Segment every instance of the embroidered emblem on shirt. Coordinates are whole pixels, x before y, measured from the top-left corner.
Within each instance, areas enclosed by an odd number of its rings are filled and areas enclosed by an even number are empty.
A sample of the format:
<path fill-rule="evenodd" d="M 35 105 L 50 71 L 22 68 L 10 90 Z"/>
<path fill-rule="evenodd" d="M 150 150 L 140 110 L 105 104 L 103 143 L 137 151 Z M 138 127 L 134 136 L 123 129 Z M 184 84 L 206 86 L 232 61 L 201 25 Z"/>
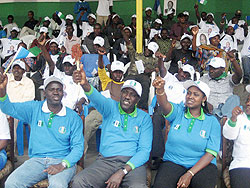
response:
<path fill-rule="evenodd" d="M 201 130 L 200 132 L 200 136 L 203 138 L 206 138 L 206 131 L 205 130 Z"/>
<path fill-rule="evenodd" d="M 117 127 L 118 127 L 120 123 L 117 119 L 114 123 L 114 126 Z"/>
<path fill-rule="evenodd" d="M 63 126 L 61 126 L 60 128 L 59 126 L 59 131 L 61 134 L 65 134 L 66 130 L 67 129 Z"/>
<path fill-rule="evenodd" d="M 139 127 L 137 126 L 134 127 L 134 132 L 137 133 L 139 133 Z"/>
<path fill-rule="evenodd" d="M 178 125 L 175 125 L 174 129 L 176 130 L 180 129 L 181 125 L 180 127 L 180 124 L 176 124 Z"/>
<path fill-rule="evenodd" d="M 44 126 L 43 125 L 43 124 L 42 120 L 39 120 L 37 125 L 40 127 Z"/>

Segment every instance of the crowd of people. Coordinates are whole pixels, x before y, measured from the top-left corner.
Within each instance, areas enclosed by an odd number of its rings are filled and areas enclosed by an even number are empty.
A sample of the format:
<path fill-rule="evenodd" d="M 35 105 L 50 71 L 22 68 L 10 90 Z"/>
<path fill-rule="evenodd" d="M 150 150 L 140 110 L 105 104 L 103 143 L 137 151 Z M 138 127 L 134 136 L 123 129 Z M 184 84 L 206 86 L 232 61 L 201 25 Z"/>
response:
<path fill-rule="evenodd" d="M 216 23 L 213 13 L 200 12 L 196 3 L 193 12 L 198 20 L 189 20 L 189 11 L 179 12 L 174 9 L 166 10 L 167 16 L 152 17 L 152 7 L 146 7 L 143 19 L 143 53 L 136 53 L 136 15 L 131 15 L 131 24 L 125 25 L 123 19 L 112 10 L 113 0 L 99 0 L 96 12 L 92 11 L 87 1 L 79 0 L 75 5 L 73 13 L 65 16 L 59 10 L 36 21 L 33 10 L 28 12 L 28 21 L 21 27 L 19 23 L 15 23 L 13 14 L 8 16 L 8 24 L 4 26 L 0 20 L 1 71 L 0 76 L 0 115 L 1 119 L 0 138 L 0 169 L 4 168 L 7 158 L 5 148 L 10 137 L 6 115 L 15 118 L 15 130 L 19 120 L 29 125 L 31 130 L 29 141 L 29 159 L 11 173 L 5 183 L 6 188 L 30 187 L 47 177 L 50 187 L 70 187 L 77 188 L 102 187 L 113 188 L 126 187 L 143 188 L 147 187 L 146 178 L 147 168 L 157 170 L 153 188 L 214 188 L 217 182 L 218 174 L 216 159 L 220 158 L 222 136 L 230 140 L 234 140 L 233 159 L 229 169 L 232 188 L 249 188 L 250 162 L 250 136 L 250 94 L 244 108 L 240 107 L 240 99 L 232 90 L 241 83 L 246 84 L 246 91 L 250 93 L 250 38 L 247 22 L 241 19 L 242 12 L 238 9 L 229 21 L 224 12 L 219 19 L 221 23 Z M 76 166 L 81 157 L 86 157 L 89 140 L 101 125 L 101 137 L 99 153 L 93 164 L 76 174 Z M 31 52 L 38 48 L 38 54 L 20 59 L 16 59 L 19 50 L 24 48 Z M 84 113 L 84 109 L 89 111 L 83 121 L 80 117 Z M 225 125 L 221 124 L 226 117 Z"/>

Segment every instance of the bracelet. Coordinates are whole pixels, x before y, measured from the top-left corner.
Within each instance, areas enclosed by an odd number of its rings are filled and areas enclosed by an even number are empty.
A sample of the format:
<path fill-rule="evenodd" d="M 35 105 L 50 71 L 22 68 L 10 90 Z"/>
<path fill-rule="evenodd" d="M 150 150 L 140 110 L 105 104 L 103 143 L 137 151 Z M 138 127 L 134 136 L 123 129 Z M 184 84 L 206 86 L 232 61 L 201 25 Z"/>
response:
<path fill-rule="evenodd" d="M 189 172 L 192 176 L 196 175 L 190 170 L 186 171 Z"/>
<path fill-rule="evenodd" d="M 161 96 L 163 96 L 165 93 L 165 91 L 161 92 L 163 93 L 158 93 L 156 89 L 156 95 Z"/>

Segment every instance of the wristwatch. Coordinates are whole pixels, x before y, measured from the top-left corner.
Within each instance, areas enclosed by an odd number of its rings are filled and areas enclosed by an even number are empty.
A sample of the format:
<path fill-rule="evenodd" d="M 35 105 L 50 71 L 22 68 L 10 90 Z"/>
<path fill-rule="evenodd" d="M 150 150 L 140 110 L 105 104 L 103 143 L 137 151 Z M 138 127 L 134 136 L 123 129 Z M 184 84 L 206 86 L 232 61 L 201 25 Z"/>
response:
<path fill-rule="evenodd" d="M 64 168 L 67 168 L 67 163 L 63 161 L 61 163 Z"/>
<path fill-rule="evenodd" d="M 126 176 L 128 174 L 128 170 L 127 172 L 126 168 L 123 168 L 122 170 Z"/>

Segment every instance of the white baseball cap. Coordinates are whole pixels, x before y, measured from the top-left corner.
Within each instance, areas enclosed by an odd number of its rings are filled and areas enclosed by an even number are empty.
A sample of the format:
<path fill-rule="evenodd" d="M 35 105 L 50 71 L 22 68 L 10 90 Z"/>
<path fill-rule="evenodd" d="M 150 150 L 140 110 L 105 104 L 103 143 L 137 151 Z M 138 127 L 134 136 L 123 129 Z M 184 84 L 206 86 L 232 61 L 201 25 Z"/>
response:
<path fill-rule="evenodd" d="M 162 21 L 161 20 L 157 18 L 158 19 L 155 19 L 154 23 L 155 22 L 162 25 Z"/>
<path fill-rule="evenodd" d="M 151 7 L 147 7 L 145 10 L 145 12 L 149 10 L 152 11 L 152 8 Z"/>
<path fill-rule="evenodd" d="M 127 26 L 122 29 L 124 30 L 128 29 L 132 34 L 132 29 L 128 26 Z"/>
<path fill-rule="evenodd" d="M 93 14 L 91 13 L 87 16 L 90 17 L 91 17 L 96 20 L 96 16 Z"/>
<path fill-rule="evenodd" d="M 215 37 L 216 36 L 220 36 L 219 32 L 215 31 L 212 31 L 209 35 L 209 39 Z"/>
<path fill-rule="evenodd" d="M 113 19 L 116 17 L 120 18 L 121 17 L 117 14 L 115 14 L 112 16 L 112 20 Z"/>
<path fill-rule="evenodd" d="M 134 80 L 127 80 L 127 82 L 126 80 L 121 88 L 122 91 L 124 88 L 130 88 L 134 90 L 135 90 L 135 91 L 141 98 L 142 91 L 142 87 L 140 83 Z"/>
<path fill-rule="evenodd" d="M 20 31 L 18 27 L 14 27 L 10 30 L 13 31 L 19 32 Z"/>
<path fill-rule="evenodd" d="M 112 73 L 113 72 L 119 70 L 123 72 L 123 74 L 125 70 L 124 63 L 120 61 L 114 61 L 113 63 L 112 61 L 111 68 Z"/>
<path fill-rule="evenodd" d="M 47 15 L 44 19 L 44 21 L 51 21 L 49 17 Z"/>
<path fill-rule="evenodd" d="M 25 64 L 22 60 L 18 59 L 19 60 L 15 60 L 12 65 L 11 70 L 12 70 L 15 65 L 19 65 L 21 68 L 25 70 Z"/>
<path fill-rule="evenodd" d="M 194 86 L 198 88 L 204 93 L 207 98 L 209 98 L 210 93 L 210 89 L 208 85 L 205 83 L 199 80 L 197 81 L 187 80 L 187 81 L 183 83 L 184 88 L 188 90 L 191 86 Z"/>
<path fill-rule="evenodd" d="M 193 37 L 192 36 L 185 33 L 184 33 L 181 38 L 180 41 L 181 41 L 187 38 L 191 41 L 192 41 Z"/>
<path fill-rule="evenodd" d="M 232 27 L 234 28 L 236 24 L 232 24 L 231 22 L 229 23 L 228 23 L 227 27 L 231 26 Z"/>
<path fill-rule="evenodd" d="M 75 65 L 76 65 L 75 59 L 71 57 L 73 56 L 69 55 L 66 55 L 68 56 L 65 56 L 63 60 L 63 64 L 67 62 L 71 64 L 72 66 Z"/>
<path fill-rule="evenodd" d="M 191 80 L 194 80 L 194 77 L 195 71 L 193 67 L 194 66 L 192 66 L 188 64 L 184 65 L 180 68 L 184 71 L 182 72 L 188 72 L 190 74 L 191 78 Z"/>
<path fill-rule="evenodd" d="M 207 16 L 208 18 L 209 15 L 213 17 L 214 19 L 214 14 L 212 13 L 208 13 Z"/>
<path fill-rule="evenodd" d="M 53 43 L 57 43 L 55 44 L 59 45 L 58 41 L 56 39 L 52 39 L 50 42 L 50 44 Z"/>
<path fill-rule="evenodd" d="M 250 93 L 250 85 L 248 85 L 245 87 L 247 92 Z"/>
<path fill-rule="evenodd" d="M 184 11 L 183 14 L 189 16 L 189 12 L 188 11 Z"/>
<path fill-rule="evenodd" d="M 63 85 L 64 85 L 62 81 L 60 81 L 62 80 L 58 78 L 53 75 L 51 76 L 50 76 L 44 80 L 44 89 L 45 87 L 45 90 L 49 83 L 50 84 L 52 82 L 58 82 Z"/>
<path fill-rule="evenodd" d="M 225 60 L 219 57 L 213 57 L 207 65 L 207 66 L 211 66 L 215 68 L 225 68 L 226 66 Z"/>
<path fill-rule="evenodd" d="M 150 42 L 148 45 L 148 49 L 152 51 L 153 51 L 154 55 L 156 53 L 159 48 L 158 44 L 155 42 Z"/>
<path fill-rule="evenodd" d="M 93 42 L 95 45 L 97 44 L 101 46 L 101 47 L 104 46 L 104 42 L 105 42 L 103 38 L 99 36 L 96 36 Z"/>
<path fill-rule="evenodd" d="M 136 18 L 136 14 L 134 14 L 130 17 L 132 18 Z"/>
<path fill-rule="evenodd" d="M 40 31 L 41 34 L 42 32 L 47 33 L 48 32 L 48 28 L 46 27 L 41 27 L 39 31 Z"/>
<path fill-rule="evenodd" d="M 66 16 L 66 19 L 73 20 L 74 20 L 74 19 L 73 15 L 69 14 Z"/>

